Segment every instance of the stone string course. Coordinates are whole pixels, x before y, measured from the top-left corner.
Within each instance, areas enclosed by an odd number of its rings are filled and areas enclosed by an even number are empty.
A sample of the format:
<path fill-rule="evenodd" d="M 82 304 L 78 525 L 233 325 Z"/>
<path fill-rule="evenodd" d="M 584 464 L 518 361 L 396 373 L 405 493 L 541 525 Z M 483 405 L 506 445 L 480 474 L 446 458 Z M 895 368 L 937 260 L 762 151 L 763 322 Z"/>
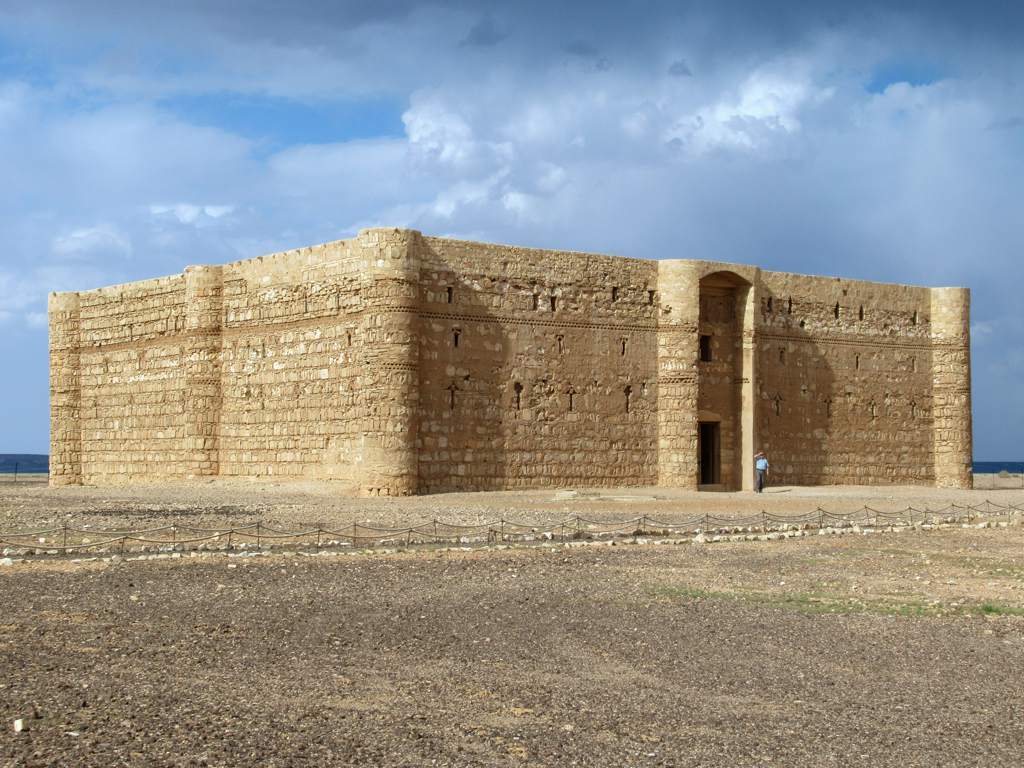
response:
<path fill-rule="evenodd" d="M 971 487 L 969 291 L 957 288 L 923 288 L 770 272 L 755 267 L 696 260 L 645 260 L 484 244 L 423 236 L 412 230 L 368 229 L 351 239 L 218 266 L 188 267 L 182 275 L 50 297 L 51 417 L 51 484 L 105 484 L 218 476 L 334 479 L 366 496 L 553 486 L 675 485 L 751 488 L 753 452 L 768 451 L 774 484 L 893 483 Z M 700 422 L 717 425 L 713 452 L 701 467 Z"/>

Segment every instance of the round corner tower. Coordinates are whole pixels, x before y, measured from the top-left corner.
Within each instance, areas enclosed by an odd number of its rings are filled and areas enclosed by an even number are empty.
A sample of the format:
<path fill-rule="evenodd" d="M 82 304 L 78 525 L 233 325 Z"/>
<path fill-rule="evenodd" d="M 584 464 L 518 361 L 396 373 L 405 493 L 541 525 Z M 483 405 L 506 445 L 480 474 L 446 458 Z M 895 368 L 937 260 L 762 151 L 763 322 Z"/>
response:
<path fill-rule="evenodd" d="M 50 293 L 48 300 L 50 370 L 50 396 L 51 410 L 49 480 L 50 486 L 82 484 L 81 380 L 80 355 L 81 336 L 80 325 L 80 296 L 77 292 Z"/>
<path fill-rule="evenodd" d="M 935 483 L 937 487 L 971 488 L 973 484 L 973 469 L 970 350 L 970 290 L 965 288 L 936 288 L 931 290 L 931 304 L 934 458 Z"/>
<path fill-rule="evenodd" d="M 202 265 L 186 267 L 184 271 L 186 302 L 186 316 L 185 320 L 186 340 L 183 352 L 185 366 L 185 447 L 186 463 L 185 472 L 187 477 L 216 476 L 219 471 L 219 425 L 221 406 L 221 346 L 223 299 L 223 267 Z"/>
<path fill-rule="evenodd" d="M 357 461 L 360 479 L 360 494 L 364 496 L 394 496 L 416 494 L 418 486 L 419 321 L 418 316 L 420 266 L 419 251 L 420 234 L 412 229 L 374 228 L 359 231 L 357 241 L 367 282 L 364 291 L 364 364 L 361 450 Z"/>

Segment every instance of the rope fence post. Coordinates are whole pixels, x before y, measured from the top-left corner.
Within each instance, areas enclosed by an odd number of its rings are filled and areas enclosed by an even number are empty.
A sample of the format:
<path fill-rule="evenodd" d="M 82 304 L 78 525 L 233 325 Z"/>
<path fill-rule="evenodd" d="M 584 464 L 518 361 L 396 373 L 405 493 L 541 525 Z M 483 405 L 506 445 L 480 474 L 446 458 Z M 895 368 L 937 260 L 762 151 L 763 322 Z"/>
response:
<path fill-rule="evenodd" d="M 257 521 L 256 526 L 256 542 L 257 548 L 261 548 L 261 525 L 260 521 Z"/>
<path fill-rule="evenodd" d="M 63 525 L 62 547 L 67 548 L 68 531 L 68 527 L 66 521 Z"/>
<path fill-rule="evenodd" d="M 762 510 L 761 514 L 762 516 L 762 532 L 765 533 L 767 532 L 767 515 L 765 510 Z"/>
<path fill-rule="evenodd" d="M 321 528 L 318 526 L 316 534 L 316 549 L 319 550 L 321 545 Z"/>

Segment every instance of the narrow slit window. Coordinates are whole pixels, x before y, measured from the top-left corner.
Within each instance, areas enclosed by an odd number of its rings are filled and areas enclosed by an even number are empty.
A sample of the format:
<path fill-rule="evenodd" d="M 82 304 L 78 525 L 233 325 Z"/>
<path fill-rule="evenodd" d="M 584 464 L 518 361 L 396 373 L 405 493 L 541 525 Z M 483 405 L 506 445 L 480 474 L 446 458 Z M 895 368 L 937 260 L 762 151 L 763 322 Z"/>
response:
<path fill-rule="evenodd" d="M 653 305 L 655 302 L 655 290 L 648 290 L 647 293 L 648 301 L 648 305 Z"/>
<path fill-rule="evenodd" d="M 827 398 L 825 402 L 826 416 L 828 417 L 832 417 L 832 400 Z"/>
<path fill-rule="evenodd" d="M 912 315 L 911 320 L 911 321 L 913 325 L 917 325 L 918 323 L 918 312 L 915 310 Z"/>
<path fill-rule="evenodd" d="M 349 329 L 346 333 L 347 346 L 350 347 L 352 346 L 352 333 Z"/>
<path fill-rule="evenodd" d="M 710 362 L 712 359 L 711 335 L 702 334 L 699 338 L 699 358 L 701 362 Z"/>
<path fill-rule="evenodd" d="M 917 372 L 917 357 L 915 356 L 911 356 L 911 368 L 912 372 Z"/>
<path fill-rule="evenodd" d="M 571 388 L 567 390 L 568 410 L 570 413 L 574 412 L 575 406 L 575 400 L 574 400 L 576 393 L 574 389 Z"/>
<path fill-rule="evenodd" d="M 564 336 L 560 334 L 556 336 L 556 341 L 558 354 L 564 354 Z"/>
<path fill-rule="evenodd" d="M 614 302 L 618 300 L 619 296 L 619 287 L 612 287 L 611 292 L 611 300 Z"/>
<path fill-rule="evenodd" d="M 629 415 L 630 410 L 632 390 L 630 385 L 627 385 L 624 389 L 624 397 L 625 413 Z"/>
<path fill-rule="evenodd" d="M 859 308 L 858 314 L 858 318 L 861 322 L 862 321 L 864 320 L 864 308 L 862 304 Z"/>
<path fill-rule="evenodd" d="M 912 419 L 917 417 L 917 405 L 915 400 L 911 400 L 909 406 L 910 404 L 910 411 Z"/>
<path fill-rule="evenodd" d="M 779 352 L 779 363 L 784 365 L 785 361 L 786 351 L 784 347 L 780 347 Z"/>
<path fill-rule="evenodd" d="M 532 310 L 538 310 L 539 306 L 539 296 L 535 292 L 532 296 Z"/>
<path fill-rule="evenodd" d="M 557 303 L 557 297 L 553 295 L 549 298 L 550 304 L 550 309 L 552 312 L 556 311 Z"/>
<path fill-rule="evenodd" d="M 792 314 L 793 305 L 793 301 L 791 297 L 788 298 L 787 310 L 787 314 Z"/>
<path fill-rule="evenodd" d="M 839 319 L 840 315 L 840 306 L 838 302 L 834 305 L 833 311 L 834 317 L 835 319 Z"/>
<path fill-rule="evenodd" d="M 773 301 L 772 297 L 768 297 L 767 300 L 767 312 L 772 314 L 773 310 Z"/>
<path fill-rule="evenodd" d="M 856 354 L 854 362 L 855 362 L 855 369 L 858 370 L 860 369 L 860 364 L 861 358 L 860 354 Z"/>
<path fill-rule="evenodd" d="M 781 416 L 781 397 L 777 396 L 774 400 L 774 412 L 776 416 Z"/>
<path fill-rule="evenodd" d="M 453 304 L 453 287 L 446 287 L 446 304 Z"/>
<path fill-rule="evenodd" d="M 620 341 L 620 355 L 625 357 L 627 344 L 627 339 L 623 338 Z"/>
<path fill-rule="evenodd" d="M 456 394 L 457 388 L 453 382 L 448 388 L 449 398 L 449 410 L 453 411 L 455 407 Z"/>
<path fill-rule="evenodd" d="M 458 348 L 459 346 L 461 331 L 460 329 L 453 329 L 452 334 L 453 347 Z"/>
<path fill-rule="evenodd" d="M 523 385 L 519 382 L 515 382 L 513 386 L 514 398 L 514 406 L 517 411 L 521 410 L 521 401 L 523 389 Z"/>

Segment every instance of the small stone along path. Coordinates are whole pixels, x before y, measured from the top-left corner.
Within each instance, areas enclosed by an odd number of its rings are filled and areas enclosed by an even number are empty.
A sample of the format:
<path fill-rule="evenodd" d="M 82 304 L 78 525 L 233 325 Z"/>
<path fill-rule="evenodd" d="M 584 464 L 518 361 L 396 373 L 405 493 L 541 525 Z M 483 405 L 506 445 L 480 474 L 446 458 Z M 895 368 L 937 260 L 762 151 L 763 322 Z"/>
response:
<path fill-rule="evenodd" d="M 1020 524 L 1024 505 L 994 503 L 989 500 L 973 505 L 950 504 L 938 509 L 908 507 L 898 511 L 884 511 L 865 506 L 853 512 L 832 513 L 820 507 L 804 514 L 712 515 L 707 513 L 675 522 L 661 521 L 646 515 L 625 520 L 596 520 L 576 516 L 551 523 L 522 523 L 503 519 L 479 524 L 458 524 L 437 520 L 400 528 L 382 528 L 353 522 L 348 531 L 321 527 L 290 531 L 260 522 L 225 528 L 207 528 L 178 523 L 142 529 L 109 529 L 70 525 L 27 531 L 0 532 L 0 563 L 10 564 L 15 558 L 145 553 L 179 553 L 187 551 L 268 551 L 279 547 L 326 549 L 335 548 L 436 546 L 452 544 L 465 545 L 522 544 L 556 540 L 562 542 L 629 538 L 657 543 L 714 543 L 726 541 L 771 541 L 811 535 L 869 534 L 910 528 L 928 530 L 955 526 L 985 528 Z"/>

